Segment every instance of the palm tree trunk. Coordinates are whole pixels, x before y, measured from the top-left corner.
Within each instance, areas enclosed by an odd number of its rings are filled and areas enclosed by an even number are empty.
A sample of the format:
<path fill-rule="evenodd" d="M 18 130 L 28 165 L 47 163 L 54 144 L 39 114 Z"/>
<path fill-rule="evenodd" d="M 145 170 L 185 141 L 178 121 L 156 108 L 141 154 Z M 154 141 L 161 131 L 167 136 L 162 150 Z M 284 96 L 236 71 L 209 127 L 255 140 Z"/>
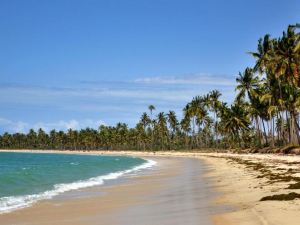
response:
<path fill-rule="evenodd" d="M 294 144 L 299 144 L 300 144 L 300 143 L 299 128 L 300 130 L 299 125 L 297 120 L 297 116 L 296 114 L 294 109 L 291 114 L 293 118 L 292 124 L 293 122 L 293 129 L 294 127 L 293 131 L 295 136 L 296 134 L 297 140 L 298 143 L 296 143 L 296 139 Z"/>
<path fill-rule="evenodd" d="M 259 123 L 259 120 L 257 116 L 255 116 L 255 120 L 257 132 L 258 137 L 259 147 L 261 147 L 262 138 L 261 135 Z"/>
<path fill-rule="evenodd" d="M 263 127 L 263 131 L 265 139 L 266 145 L 268 145 L 268 140 L 266 132 L 265 125 L 263 119 L 261 119 Z"/>
<path fill-rule="evenodd" d="M 291 127 L 291 122 L 289 117 L 288 114 L 287 110 L 285 111 L 286 113 L 286 120 L 288 124 L 288 143 L 291 143 L 292 142 Z"/>
<path fill-rule="evenodd" d="M 273 128 L 273 118 L 270 113 L 270 123 L 269 121 L 270 125 L 270 126 L 269 130 L 270 129 L 269 133 L 271 136 L 271 143 L 270 144 L 272 148 L 274 147 L 274 143 Z"/>

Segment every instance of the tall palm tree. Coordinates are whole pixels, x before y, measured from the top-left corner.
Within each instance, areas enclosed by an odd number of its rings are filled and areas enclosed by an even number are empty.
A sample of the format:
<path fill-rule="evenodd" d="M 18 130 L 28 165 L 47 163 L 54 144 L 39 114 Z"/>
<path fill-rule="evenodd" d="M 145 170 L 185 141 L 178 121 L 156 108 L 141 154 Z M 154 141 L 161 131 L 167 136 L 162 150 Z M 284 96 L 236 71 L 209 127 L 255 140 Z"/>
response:
<path fill-rule="evenodd" d="M 184 148 L 186 149 L 190 148 L 189 143 L 189 135 L 191 131 L 190 122 L 190 121 L 189 117 L 185 115 L 185 117 L 181 120 L 180 125 L 181 128 L 184 134 L 184 143 L 185 141 Z"/>
<path fill-rule="evenodd" d="M 157 131 L 159 136 L 158 137 L 160 141 L 161 146 L 161 149 L 164 149 L 165 147 L 169 148 L 168 143 L 169 138 L 167 124 L 167 120 L 165 115 L 164 112 L 160 112 L 157 116 Z"/>
<path fill-rule="evenodd" d="M 259 78 L 255 75 L 254 70 L 254 69 L 247 67 L 243 73 L 239 72 L 239 74 L 237 78 L 236 79 L 237 84 L 236 89 L 237 92 L 238 90 L 237 96 L 237 100 L 239 101 L 245 99 L 246 97 L 250 100 L 251 108 L 251 114 L 253 119 L 254 119 L 256 128 L 257 138 L 259 142 L 259 145 L 261 145 L 260 123 L 261 118 L 259 118 L 261 114 L 258 108 L 262 108 L 258 106 L 260 106 L 259 97 L 258 91 L 260 87 L 260 82 Z M 260 55 L 263 54 L 265 50 L 262 46 L 258 46 L 259 52 L 259 57 L 263 57 Z M 257 66 L 262 64 L 262 62 L 258 61 L 256 67 L 261 68 Z M 265 133 L 265 139 L 267 143 L 267 138 Z M 258 44 L 261 45 L 261 39 Z M 264 127 L 264 123 L 262 120 L 262 124 Z M 265 43 L 267 41 L 264 41 L 264 45 Z"/>
<path fill-rule="evenodd" d="M 170 144 L 172 145 L 171 148 L 174 147 L 175 137 L 178 130 L 178 121 L 176 115 L 174 111 L 169 111 L 169 113 L 167 115 L 168 121 L 171 131 L 171 142 Z"/>
<path fill-rule="evenodd" d="M 259 79 L 256 75 L 255 77 L 254 70 L 251 68 L 247 67 L 243 73 L 239 72 L 238 78 L 236 78 L 237 85 L 236 87 L 236 91 L 238 91 L 237 97 L 238 99 L 245 98 L 246 95 L 246 93 L 249 100 L 252 101 L 252 99 L 255 94 L 255 88 L 256 90 L 259 86 L 259 82 L 260 83 Z"/>
<path fill-rule="evenodd" d="M 144 134 L 143 133 L 144 147 L 144 151 L 146 147 L 147 131 L 147 126 L 151 123 L 151 119 L 149 117 L 146 112 L 144 112 L 141 117 L 140 122 L 143 126 Z"/>
<path fill-rule="evenodd" d="M 261 74 L 264 73 L 266 68 L 269 64 L 270 63 L 269 56 L 271 54 L 273 47 L 273 40 L 271 39 L 269 34 L 266 34 L 263 39 L 261 37 L 258 41 L 257 50 L 257 52 L 249 52 L 256 60 L 256 65 L 255 63 L 254 69 L 255 73 L 257 71 L 261 73 Z"/>
<path fill-rule="evenodd" d="M 216 145 L 217 147 L 218 137 L 218 120 L 217 116 L 219 108 L 220 103 L 219 99 L 221 95 L 221 94 L 218 90 L 214 90 L 209 93 L 209 105 L 211 109 L 211 110 L 214 114 L 214 133 Z"/>
<path fill-rule="evenodd" d="M 154 135 L 154 127 L 155 121 L 153 119 L 153 111 L 156 110 L 155 106 L 153 105 L 149 105 L 148 108 L 150 112 L 151 126 L 151 148 L 153 148 L 153 144 L 154 140 L 153 141 Z"/>

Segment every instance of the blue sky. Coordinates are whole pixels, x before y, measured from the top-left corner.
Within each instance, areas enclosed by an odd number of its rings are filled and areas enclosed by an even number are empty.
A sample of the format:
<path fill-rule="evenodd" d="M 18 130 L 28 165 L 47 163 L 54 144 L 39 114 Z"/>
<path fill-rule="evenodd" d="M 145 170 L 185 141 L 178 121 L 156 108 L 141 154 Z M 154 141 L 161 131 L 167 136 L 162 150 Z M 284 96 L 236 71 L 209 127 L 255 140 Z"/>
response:
<path fill-rule="evenodd" d="M 234 95 L 235 76 L 247 66 L 253 65 L 253 59 L 245 52 L 255 50 L 258 38 L 268 33 L 275 37 L 280 35 L 287 25 L 300 22 L 300 2 L 296 0 L 285 2 L 278 0 L 253 0 L 249 1 L 233 0 L 208 0 L 204 1 L 180 0 L 112 0 L 108 1 L 94 0 L 26 0 L 0 0 L 0 132 L 26 132 L 29 128 L 60 129 L 91 127 L 97 127 L 101 124 L 113 125 L 121 120 L 133 127 L 142 112 L 146 111 L 149 104 L 154 104 L 157 108 L 156 112 L 174 110 L 180 115 L 182 107 L 196 95 L 200 95 L 216 88 L 223 93 L 222 99 L 230 102 Z"/>

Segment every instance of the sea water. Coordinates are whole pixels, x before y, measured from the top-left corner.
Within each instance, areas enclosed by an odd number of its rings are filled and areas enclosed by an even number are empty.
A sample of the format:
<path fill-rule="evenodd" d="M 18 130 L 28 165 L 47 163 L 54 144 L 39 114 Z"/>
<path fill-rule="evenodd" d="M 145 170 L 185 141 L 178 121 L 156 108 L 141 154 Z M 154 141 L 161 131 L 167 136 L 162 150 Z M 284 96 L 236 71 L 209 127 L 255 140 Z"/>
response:
<path fill-rule="evenodd" d="M 82 188 L 90 187 L 103 184 L 107 180 L 116 179 L 125 174 L 133 173 L 140 170 L 152 167 L 156 162 L 135 157 L 123 156 L 83 155 L 69 154 L 33 153 L 32 153 L 0 152 L 0 213 L 8 212 L 20 208 L 28 206 L 40 200 L 48 199 L 65 192 Z"/>

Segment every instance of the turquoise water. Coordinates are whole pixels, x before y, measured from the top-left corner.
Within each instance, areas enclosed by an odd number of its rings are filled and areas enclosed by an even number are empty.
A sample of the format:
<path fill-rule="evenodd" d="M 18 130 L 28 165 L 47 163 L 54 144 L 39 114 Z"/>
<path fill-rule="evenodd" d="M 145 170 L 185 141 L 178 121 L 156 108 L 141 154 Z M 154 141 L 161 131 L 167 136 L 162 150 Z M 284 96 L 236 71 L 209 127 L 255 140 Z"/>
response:
<path fill-rule="evenodd" d="M 121 156 L 106 156 L 63 154 L 33 153 L 16 153 L 2 152 L 0 155 L 0 213 L 12 210 L 29 205 L 39 200 L 52 198 L 54 196 L 67 191 L 103 184 L 106 180 L 115 179 L 125 174 L 150 167 L 155 164 L 155 162 L 133 157 Z"/>

